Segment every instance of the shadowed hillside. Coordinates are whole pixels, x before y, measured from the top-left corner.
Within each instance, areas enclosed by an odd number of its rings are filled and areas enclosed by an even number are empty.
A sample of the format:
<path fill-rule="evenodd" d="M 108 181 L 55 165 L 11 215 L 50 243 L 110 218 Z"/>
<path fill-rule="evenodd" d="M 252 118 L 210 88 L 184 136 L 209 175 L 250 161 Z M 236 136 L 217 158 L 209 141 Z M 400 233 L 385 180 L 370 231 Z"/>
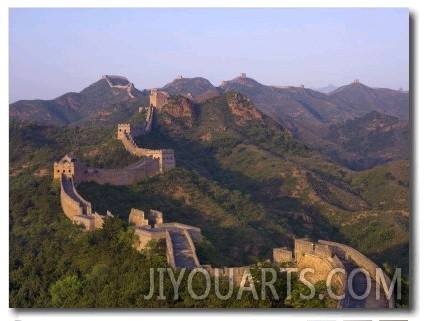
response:
<path fill-rule="evenodd" d="M 97 118 L 102 118 L 122 109 L 137 100 L 142 98 L 146 94 L 136 89 L 129 81 L 122 80 L 116 85 L 129 85 L 129 90 L 125 88 L 112 87 L 108 84 L 107 80 L 103 78 L 84 89 L 79 93 L 67 93 L 53 100 L 28 100 L 15 102 L 9 106 L 9 117 L 24 120 L 35 120 L 55 124 L 67 124 L 84 121 Z"/>

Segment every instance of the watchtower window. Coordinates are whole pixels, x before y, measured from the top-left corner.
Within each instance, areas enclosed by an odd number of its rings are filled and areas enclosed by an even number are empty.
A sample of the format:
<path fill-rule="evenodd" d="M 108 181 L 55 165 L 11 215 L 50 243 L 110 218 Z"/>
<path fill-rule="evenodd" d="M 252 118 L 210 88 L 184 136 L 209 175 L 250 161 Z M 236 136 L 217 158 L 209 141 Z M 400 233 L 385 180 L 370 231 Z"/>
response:
<path fill-rule="evenodd" d="M 65 169 L 64 168 L 63 173 L 65 173 Z"/>
<path fill-rule="evenodd" d="M 71 173 L 71 170 L 68 170 L 69 173 Z"/>
<path fill-rule="evenodd" d="M 59 171 L 61 170 L 57 170 L 57 173 L 61 172 Z"/>
<path fill-rule="evenodd" d="M 119 129 L 119 133 L 120 132 L 123 130 Z"/>

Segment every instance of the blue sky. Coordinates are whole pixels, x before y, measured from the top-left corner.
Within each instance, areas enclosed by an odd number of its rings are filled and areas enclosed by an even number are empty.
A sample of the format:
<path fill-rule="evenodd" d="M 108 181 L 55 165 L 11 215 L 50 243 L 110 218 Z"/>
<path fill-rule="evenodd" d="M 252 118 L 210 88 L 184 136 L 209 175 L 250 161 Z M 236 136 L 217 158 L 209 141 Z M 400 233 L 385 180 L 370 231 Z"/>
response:
<path fill-rule="evenodd" d="M 9 102 L 21 99 L 52 99 L 68 91 L 79 91 L 99 79 L 102 74 L 116 74 L 126 76 L 139 89 L 161 87 L 179 75 L 186 77 L 200 76 L 208 79 L 215 85 L 219 85 L 220 81 L 233 79 L 242 72 L 264 84 L 271 85 L 301 85 L 317 88 L 332 84 L 337 86 L 346 84 L 357 78 L 368 86 L 409 89 L 409 14 L 407 9 L 325 9 L 291 9 L 287 8 L 263 9 L 152 9 L 144 8 L 122 9 L 113 8 L 107 9 L 46 9 L 36 8 L 32 9 L 9 9 Z"/>

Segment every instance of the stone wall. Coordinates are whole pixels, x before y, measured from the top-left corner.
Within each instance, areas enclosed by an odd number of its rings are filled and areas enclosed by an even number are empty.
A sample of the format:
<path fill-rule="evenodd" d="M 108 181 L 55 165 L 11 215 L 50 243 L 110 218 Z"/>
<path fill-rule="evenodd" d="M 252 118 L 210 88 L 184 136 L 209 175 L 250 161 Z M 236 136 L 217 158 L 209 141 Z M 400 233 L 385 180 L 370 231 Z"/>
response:
<path fill-rule="evenodd" d="M 373 281 L 373 290 L 377 287 L 381 287 L 381 284 L 376 283 L 377 270 L 380 269 L 377 265 L 360 252 L 349 246 L 334 242 L 319 240 L 318 243 L 313 243 L 305 239 L 297 239 L 295 242 L 295 255 L 299 273 L 306 268 L 312 268 L 314 272 L 305 274 L 304 277 L 311 282 L 326 280 L 330 272 L 334 269 L 342 269 L 346 270 L 344 264 L 350 263 L 367 271 Z M 347 291 L 347 281 L 349 270 L 344 274 L 337 271 L 332 278 L 331 283 L 337 287 L 339 296 Z M 382 301 L 390 308 L 394 307 L 394 299 Z M 391 282 L 388 276 L 383 273 L 387 288 L 390 289 Z M 374 300 L 369 301 L 368 305 L 373 302 L 379 304 Z M 383 288 L 382 298 L 385 297 Z M 370 296 L 374 295 L 371 290 Z"/>
<path fill-rule="evenodd" d="M 168 263 L 172 268 L 176 268 L 173 246 L 171 237 L 169 232 L 167 231 L 165 232 L 166 250 L 166 256 Z"/>
<path fill-rule="evenodd" d="M 295 259 L 298 263 L 303 254 L 307 253 L 312 254 L 314 254 L 314 243 L 305 239 L 295 239 Z"/>
<path fill-rule="evenodd" d="M 151 209 L 150 210 L 148 218 L 148 219 L 150 226 L 152 223 L 155 227 L 163 224 L 163 213 L 159 211 Z"/>
<path fill-rule="evenodd" d="M 74 182 L 79 183 L 92 181 L 100 184 L 123 185 L 129 185 L 147 178 L 156 175 L 160 172 L 160 159 L 150 157 L 146 157 L 138 162 L 125 168 L 117 169 L 88 168 L 84 168 L 83 164 L 77 160 L 69 161 L 63 159 L 69 156 L 65 156 L 60 162 L 54 162 L 54 179 L 60 179 L 62 173 L 68 177 L 73 177 Z"/>
<path fill-rule="evenodd" d="M 106 75 L 102 75 L 102 79 L 105 79 L 110 87 L 113 88 L 124 89 L 128 92 L 127 93 L 132 99 L 135 98 L 132 93 L 133 89 L 134 89 L 134 85 L 131 83 L 129 81 L 126 77 L 118 76 Z"/>
<path fill-rule="evenodd" d="M 132 138 L 131 134 L 125 133 L 120 138 L 126 150 L 130 153 L 136 156 L 141 157 L 148 157 L 159 160 L 160 173 L 170 169 L 175 168 L 175 164 L 174 149 L 161 149 L 155 150 L 143 148 L 138 147 Z"/>
<path fill-rule="evenodd" d="M 126 77 L 114 75 L 103 75 L 102 78 L 106 80 L 110 87 L 113 87 L 124 88 L 130 85 L 130 83 L 128 79 Z"/>
<path fill-rule="evenodd" d="M 337 256 L 342 257 L 347 260 L 351 260 L 358 266 L 366 270 L 374 281 L 376 280 L 377 269 L 379 269 L 378 265 L 377 265 L 363 254 L 351 247 L 346 245 L 334 242 L 319 240 L 319 243 L 327 245 L 331 248 L 333 252 L 337 253 Z M 391 282 L 390 278 L 384 273 L 383 274 L 388 288 L 390 288 Z M 394 305 L 394 302 L 390 302 L 390 305 Z"/>
<path fill-rule="evenodd" d="M 177 228 L 183 230 L 187 230 L 193 240 L 197 241 L 201 239 L 201 229 L 196 227 L 180 223 L 172 222 L 174 223 L 164 223 L 162 224 L 162 228 Z"/>
<path fill-rule="evenodd" d="M 198 258 L 197 255 L 195 246 L 192 238 L 190 234 L 188 229 L 184 229 L 183 232 L 184 236 L 186 237 L 187 241 L 189 244 L 191 249 L 192 255 L 193 259 L 194 257 L 195 265 L 198 267 L 200 267 L 200 263 Z"/>
<path fill-rule="evenodd" d="M 174 252 L 175 251 L 173 242 L 170 233 L 174 232 L 175 233 L 180 232 L 185 238 L 185 243 L 188 243 L 188 248 L 183 250 L 187 253 L 184 255 L 190 255 L 194 261 L 195 266 L 199 268 L 200 264 L 198 259 L 194 242 L 201 239 L 201 230 L 195 227 L 178 223 L 159 223 L 163 221 L 163 213 L 159 211 L 149 210 L 152 217 L 147 220 L 145 219 L 143 211 L 132 209 L 129 220 L 131 222 L 139 223 L 143 224 L 147 221 L 147 224 L 143 226 L 135 226 L 134 232 L 139 239 L 139 244 L 134 246 L 137 250 L 141 250 L 145 248 L 150 240 L 156 240 L 165 239 L 166 243 L 166 256 L 168 260 L 168 264 L 175 269 L 176 267 Z M 179 247 L 178 251 L 183 251 L 181 247 L 182 243 L 178 241 Z M 186 252 L 188 249 L 191 253 Z"/>
<path fill-rule="evenodd" d="M 337 268 L 344 268 L 340 260 L 336 256 L 335 258 L 329 257 L 323 257 L 316 255 L 307 253 L 302 255 L 298 263 L 297 267 L 299 273 L 305 269 L 310 268 L 314 270 L 312 274 L 309 270 L 303 277 L 313 284 L 320 281 L 326 281 L 328 276 L 331 271 Z M 331 280 L 331 284 L 337 286 L 339 295 L 344 292 L 345 280 L 346 280 L 342 273 L 335 273 Z"/>
<path fill-rule="evenodd" d="M 152 89 L 150 95 L 150 105 L 155 106 L 153 107 L 159 108 L 163 107 L 168 101 L 169 95 L 167 92 L 156 90 L 158 89 Z"/>
<path fill-rule="evenodd" d="M 154 107 L 150 105 L 148 108 L 145 124 L 144 122 L 144 132 L 147 134 L 151 132 L 153 122 L 154 114 Z"/>
<path fill-rule="evenodd" d="M 148 242 L 152 240 L 156 240 L 165 239 L 166 237 L 166 231 L 153 231 L 149 229 L 138 227 L 134 229 L 135 233 L 139 238 L 140 243 L 139 244 L 136 248 L 137 250 L 141 250 L 145 248 Z"/>
<path fill-rule="evenodd" d="M 61 205 L 67 217 L 71 218 L 76 215 L 90 215 L 92 212 L 91 203 L 87 201 L 80 196 L 75 188 L 73 178 L 67 176 L 63 174 L 60 179 L 61 189 Z"/>
<path fill-rule="evenodd" d="M 334 255 L 332 255 L 332 251 L 330 247 L 328 245 L 320 244 L 318 244 L 318 243 L 314 245 L 314 251 L 315 255 L 326 258 L 330 258 Z"/>
<path fill-rule="evenodd" d="M 140 148 L 133 142 L 133 137 L 149 133 L 151 131 L 154 114 L 154 106 L 149 106 L 146 119 L 144 125 L 140 126 L 128 124 L 118 124 L 117 134 L 117 138 L 123 141 L 125 149 L 133 154 L 143 158 L 143 159 L 125 168 L 117 169 L 87 168 L 78 160 L 66 154 L 59 162 L 54 162 L 54 179 L 61 179 L 61 205 L 66 216 L 79 224 L 83 224 L 87 230 L 91 230 L 102 227 L 105 217 L 96 213 L 92 213 L 91 204 L 82 198 L 75 189 L 74 182 L 78 183 L 83 182 L 95 182 L 99 184 L 122 185 L 129 185 L 155 175 L 164 171 L 175 167 L 174 151 L 169 149 L 163 149 L 155 150 Z M 139 213 L 131 213 L 129 221 L 139 226 L 148 225 L 150 218 L 154 226 L 163 224 L 163 213 L 151 209 L 148 219 L 145 219 L 143 212 Z M 162 236 L 152 232 L 149 233 L 140 231 L 142 247 L 151 239 L 158 237 L 164 239 L 164 231 Z M 105 76 L 102 77 L 108 82 L 111 87 L 120 87 L 120 85 L 113 84 L 111 80 L 115 80 L 119 83 L 128 81 L 125 77 Z M 196 231 L 189 234 L 195 234 L 196 237 L 201 237 L 200 230 Z M 156 95 L 164 95 L 156 92 Z"/>
<path fill-rule="evenodd" d="M 106 216 L 103 216 L 96 212 L 92 215 L 94 219 L 94 229 L 97 229 L 102 228 L 106 218 Z"/>
<path fill-rule="evenodd" d="M 83 225 L 86 232 L 87 231 L 91 231 L 95 229 L 95 220 L 94 216 L 79 215 L 75 215 L 77 216 L 72 217 L 72 222 L 76 224 Z"/>
<path fill-rule="evenodd" d="M 79 204 L 79 203 L 74 200 L 65 192 L 63 188 L 61 188 L 61 197 L 60 195 L 61 206 L 66 216 L 70 219 L 75 216 L 78 215 L 82 215 L 82 209 Z"/>
<path fill-rule="evenodd" d="M 250 267 L 246 266 L 240 267 L 229 267 L 213 268 L 209 265 L 205 265 L 201 267 L 204 268 L 211 276 L 215 276 L 215 270 L 217 270 L 218 276 L 221 277 L 228 278 L 229 280 L 233 280 L 235 285 L 239 286 L 242 280 L 244 274 L 247 269 L 250 270 Z"/>
<path fill-rule="evenodd" d="M 132 208 L 129 217 L 129 224 L 133 224 L 137 227 L 146 226 L 148 225 L 148 221 L 149 220 L 145 219 L 145 215 L 144 211 Z"/>
<path fill-rule="evenodd" d="M 84 181 L 89 182 L 91 181 L 99 184 L 122 185 L 129 185 L 143 180 L 149 177 L 156 176 L 159 172 L 159 161 L 155 159 L 149 159 L 143 164 L 145 165 L 135 168 L 111 169 L 90 168 L 86 169 L 83 176 L 80 181 L 80 182 Z"/>
<path fill-rule="evenodd" d="M 274 248 L 273 251 L 273 260 L 274 264 L 278 265 L 279 264 L 289 262 L 293 260 L 293 258 L 292 251 L 286 248 Z"/>
<path fill-rule="evenodd" d="M 339 290 L 338 290 L 337 294 L 340 295 L 346 292 L 347 288 L 347 283 L 348 275 L 343 273 L 337 273 L 333 276 L 335 277 L 332 279 L 332 284 L 337 285 Z M 332 264 L 335 268 L 340 269 L 344 269 L 345 271 L 345 268 L 343 264 L 339 258 L 335 255 L 332 258 Z"/>
<path fill-rule="evenodd" d="M 69 177 L 63 173 L 60 180 L 61 186 L 61 205 L 63 210 L 67 217 L 73 221 L 74 223 L 83 225 L 86 231 L 91 231 L 95 229 L 102 228 L 104 222 L 107 217 L 113 215 L 107 211 L 107 216 L 103 216 L 96 212 L 92 212 L 92 207 L 91 203 L 87 201 L 82 197 L 80 196 L 75 188 L 73 177 Z"/>
<path fill-rule="evenodd" d="M 117 137 L 118 139 L 122 139 L 124 138 L 126 134 L 131 135 L 131 137 L 135 137 L 140 136 L 146 134 L 145 125 L 135 125 L 127 123 L 122 123 L 117 125 Z"/>
<path fill-rule="evenodd" d="M 147 157 L 155 159 L 158 159 L 159 163 L 160 173 L 176 167 L 175 163 L 174 150 L 170 149 L 157 149 L 155 150 L 138 147 L 133 138 L 136 137 L 147 134 L 151 131 L 153 122 L 154 114 L 154 110 L 153 106 L 157 106 L 152 104 L 149 107 L 144 125 L 140 126 L 128 124 L 118 124 L 117 133 L 117 138 L 121 140 L 126 150 L 130 153 L 136 156 L 141 157 Z M 155 96 L 161 95 L 155 90 Z"/>

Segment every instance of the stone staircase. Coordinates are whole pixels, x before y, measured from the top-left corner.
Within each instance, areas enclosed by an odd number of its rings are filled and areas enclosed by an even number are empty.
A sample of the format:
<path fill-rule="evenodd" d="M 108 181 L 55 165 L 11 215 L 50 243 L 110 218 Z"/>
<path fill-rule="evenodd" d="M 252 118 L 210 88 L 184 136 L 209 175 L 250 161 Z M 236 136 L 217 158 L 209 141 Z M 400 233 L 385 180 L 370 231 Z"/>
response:
<path fill-rule="evenodd" d="M 347 284 L 346 292 L 345 293 L 345 298 L 341 302 L 341 308 L 389 308 L 388 301 L 383 291 L 380 292 L 380 296 L 378 299 L 376 295 L 378 285 L 375 280 L 371 279 L 371 287 L 369 295 L 366 296 L 366 298 L 362 299 L 355 298 L 350 291 L 350 284 Z M 366 275 L 362 271 L 354 274 L 351 286 L 355 295 L 358 296 L 363 296 L 367 290 L 368 284 Z M 360 267 L 355 264 L 351 259 L 346 259 L 341 257 L 340 259 L 344 266 L 346 273 L 348 279 L 352 271 Z"/>
<path fill-rule="evenodd" d="M 168 230 L 172 241 L 175 263 L 176 267 L 185 268 L 197 268 L 196 260 L 193 255 L 189 242 L 181 230 Z"/>
<path fill-rule="evenodd" d="M 365 292 L 367 288 L 367 282 L 365 274 L 363 272 L 359 272 L 354 275 L 352 285 L 348 284 L 346 291 L 345 296 L 342 303 L 343 308 L 365 308 L 365 299 L 360 299 L 354 298 L 350 290 L 350 285 L 354 293 L 358 296 L 362 296 Z M 347 277 L 349 277 L 350 273 L 359 267 L 350 260 L 341 259 L 345 269 Z"/>

